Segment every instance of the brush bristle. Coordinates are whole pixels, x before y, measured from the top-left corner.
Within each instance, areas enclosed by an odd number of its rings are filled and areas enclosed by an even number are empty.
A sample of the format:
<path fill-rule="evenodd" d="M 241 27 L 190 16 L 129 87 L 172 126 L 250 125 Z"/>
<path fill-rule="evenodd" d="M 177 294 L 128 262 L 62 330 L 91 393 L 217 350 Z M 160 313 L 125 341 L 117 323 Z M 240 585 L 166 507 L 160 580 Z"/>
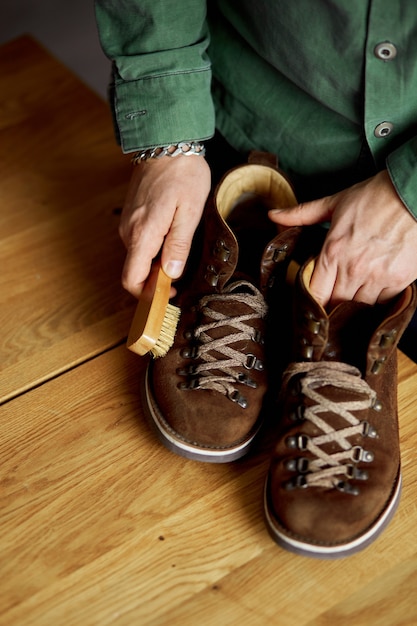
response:
<path fill-rule="evenodd" d="M 174 341 L 177 328 L 181 312 L 179 307 L 171 304 L 168 304 L 166 308 L 165 314 L 160 333 L 158 338 L 155 344 L 151 350 L 153 357 L 156 358 L 165 356 L 172 345 Z"/>

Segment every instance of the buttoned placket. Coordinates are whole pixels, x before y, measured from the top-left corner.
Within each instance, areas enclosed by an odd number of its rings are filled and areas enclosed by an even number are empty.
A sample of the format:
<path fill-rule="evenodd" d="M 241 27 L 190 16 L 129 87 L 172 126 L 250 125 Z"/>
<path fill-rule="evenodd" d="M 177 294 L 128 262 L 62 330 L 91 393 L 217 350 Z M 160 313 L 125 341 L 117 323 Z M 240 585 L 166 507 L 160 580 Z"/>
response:
<path fill-rule="evenodd" d="M 365 92 L 364 115 L 364 129 L 368 144 L 375 161 L 379 165 L 383 164 L 393 139 L 403 130 L 404 118 L 403 113 L 406 106 L 402 67 L 404 60 L 401 45 L 401 25 L 404 17 L 401 13 L 401 2 L 389 3 L 379 0 L 372 0 L 370 5 L 365 62 Z"/>

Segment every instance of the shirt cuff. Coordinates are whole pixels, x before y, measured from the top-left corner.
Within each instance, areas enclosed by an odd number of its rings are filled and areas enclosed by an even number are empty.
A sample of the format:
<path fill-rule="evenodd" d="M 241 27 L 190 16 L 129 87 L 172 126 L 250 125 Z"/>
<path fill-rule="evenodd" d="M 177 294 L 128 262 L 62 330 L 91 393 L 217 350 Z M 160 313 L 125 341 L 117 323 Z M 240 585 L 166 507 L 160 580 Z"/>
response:
<path fill-rule="evenodd" d="M 187 71 L 157 76 L 150 76 L 130 81 L 115 80 L 111 90 L 112 105 L 118 140 L 124 153 L 161 145 L 169 145 L 188 140 L 204 140 L 213 136 L 215 123 L 214 108 L 210 94 L 211 70 L 207 68 L 196 71 Z"/>
<path fill-rule="evenodd" d="M 398 194 L 402 201 L 413 216 L 417 219 L 417 138 L 416 136 L 391 153 L 387 158 L 386 163 L 389 174 Z"/>

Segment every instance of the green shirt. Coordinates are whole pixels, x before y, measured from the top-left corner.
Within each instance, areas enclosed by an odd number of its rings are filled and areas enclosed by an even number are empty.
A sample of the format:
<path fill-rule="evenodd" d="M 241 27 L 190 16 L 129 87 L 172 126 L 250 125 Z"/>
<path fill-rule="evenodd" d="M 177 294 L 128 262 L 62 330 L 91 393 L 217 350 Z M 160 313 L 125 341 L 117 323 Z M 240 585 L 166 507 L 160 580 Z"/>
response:
<path fill-rule="evenodd" d="M 334 179 L 342 187 L 386 167 L 404 204 L 417 218 L 417 2 L 410 0 L 274 0 L 96 0 L 97 23 L 104 52 L 113 62 L 113 79 L 110 94 L 117 136 L 124 152 L 187 140 L 205 140 L 213 136 L 216 127 L 237 150 L 246 152 L 252 149 L 265 150 L 279 155 L 281 167 L 298 180 L 303 181 L 312 194 L 331 192 Z"/>

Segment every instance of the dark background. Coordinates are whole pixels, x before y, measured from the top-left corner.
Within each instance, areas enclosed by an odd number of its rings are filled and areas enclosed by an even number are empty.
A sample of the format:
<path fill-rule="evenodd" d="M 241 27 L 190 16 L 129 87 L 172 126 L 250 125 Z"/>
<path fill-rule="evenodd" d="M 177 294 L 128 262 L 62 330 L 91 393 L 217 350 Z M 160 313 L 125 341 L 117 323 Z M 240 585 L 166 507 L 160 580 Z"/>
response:
<path fill-rule="evenodd" d="M 110 69 L 110 64 L 102 52 L 98 38 L 95 22 L 93 0 L 0 0 L 0 45 L 23 34 L 31 34 L 56 57 L 72 70 L 86 83 L 101 96 L 105 99 Z"/>

